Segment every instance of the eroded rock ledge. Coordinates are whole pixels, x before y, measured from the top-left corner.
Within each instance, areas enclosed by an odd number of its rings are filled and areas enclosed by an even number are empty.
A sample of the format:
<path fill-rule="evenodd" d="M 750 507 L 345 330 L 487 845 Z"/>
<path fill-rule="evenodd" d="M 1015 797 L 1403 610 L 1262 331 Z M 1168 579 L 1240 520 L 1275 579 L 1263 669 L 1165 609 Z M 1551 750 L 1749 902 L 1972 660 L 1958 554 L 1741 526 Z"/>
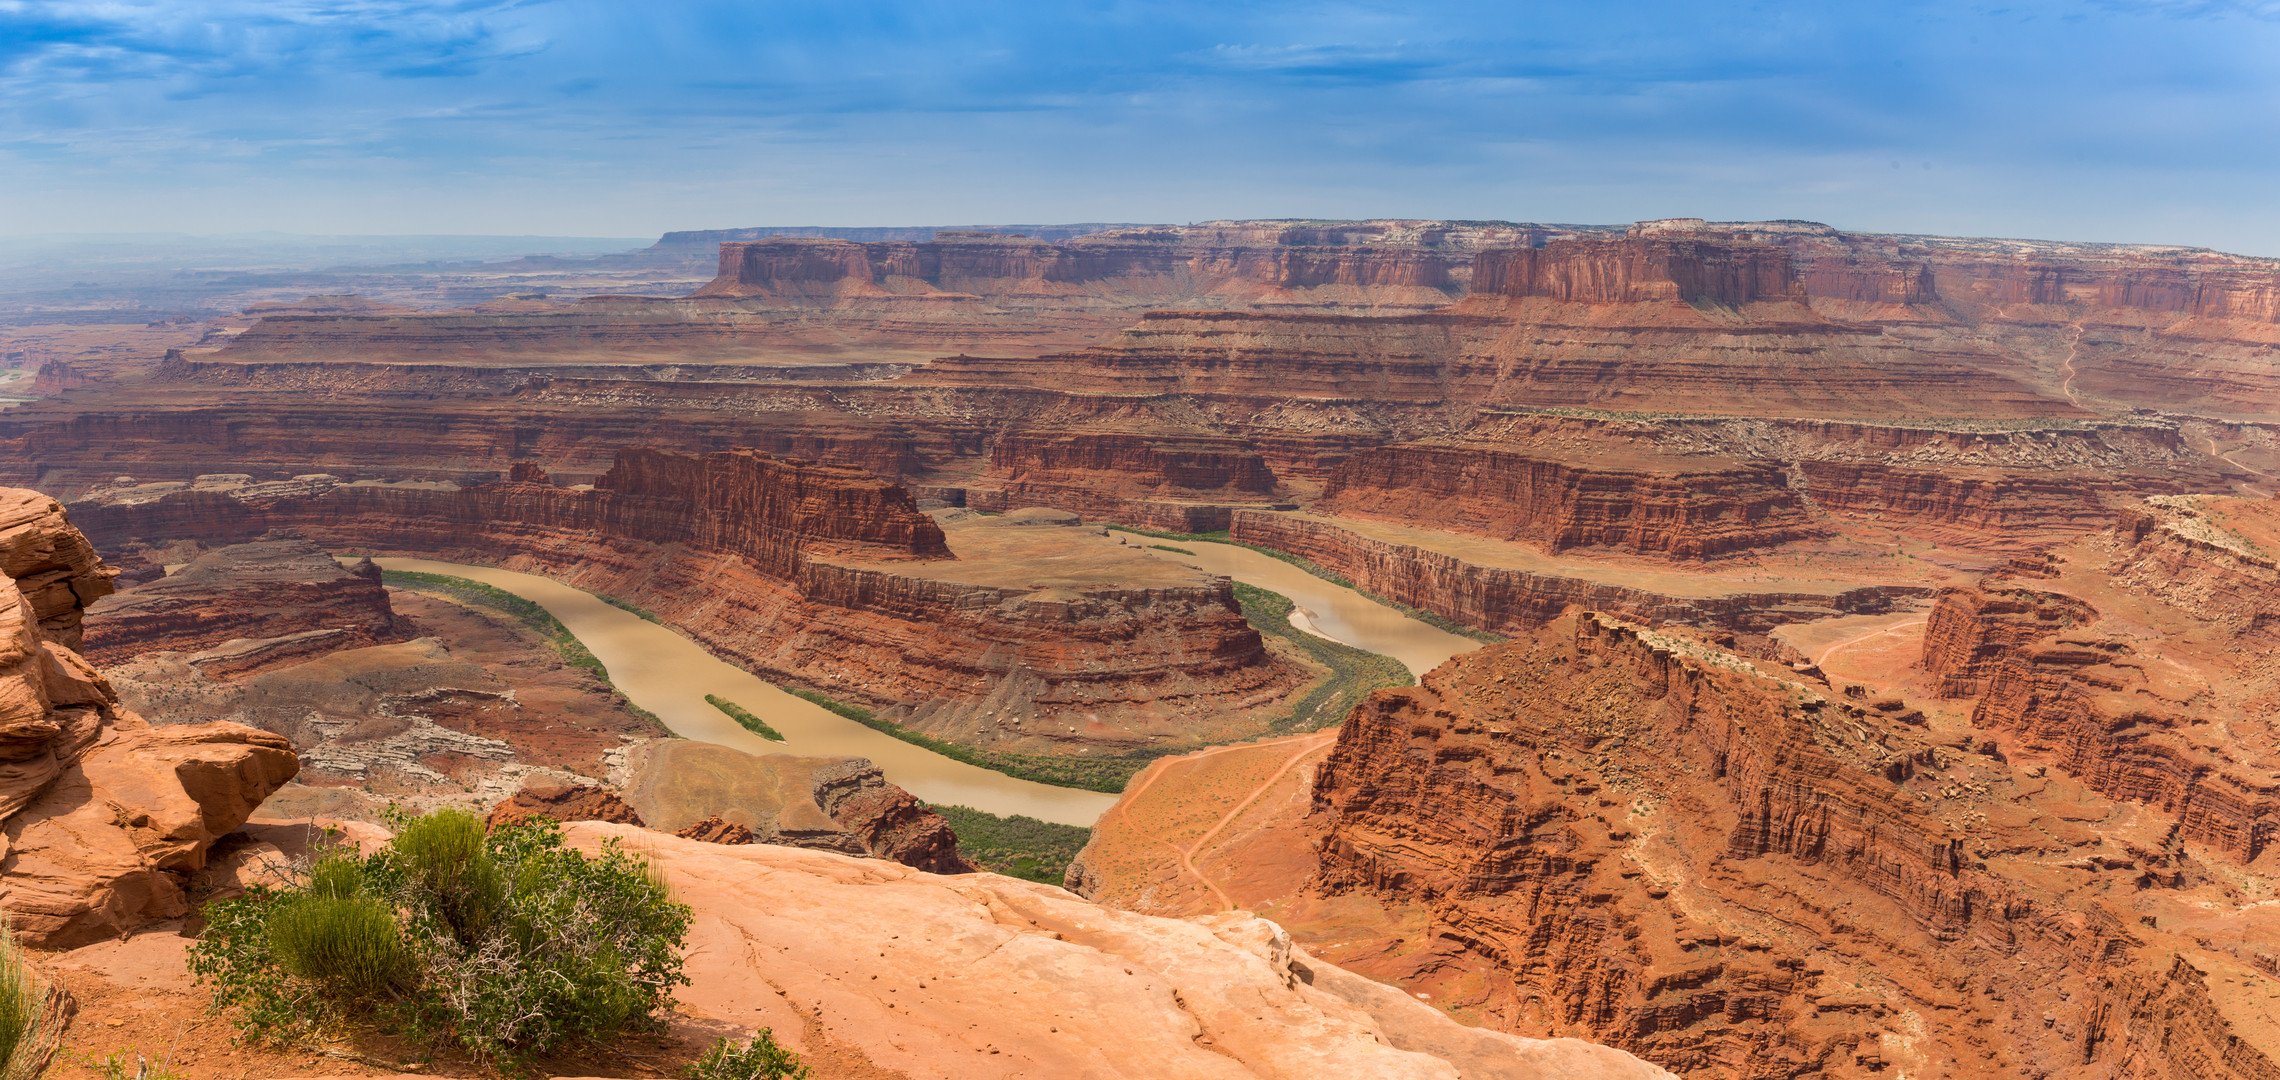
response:
<path fill-rule="evenodd" d="M 215 840 L 239 826 L 262 800 L 299 771 L 291 745 L 283 738 L 230 722 L 156 727 L 120 705 L 109 683 L 77 653 L 84 607 L 110 592 L 112 572 L 68 520 L 60 503 L 35 491 L 0 488 L 0 566 L 16 588 L 0 591 L 0 883 L 0 904 L 25 942 L 42 947 L 67 947 L 123 933 L 148 921 L 179 917 L 188 911 L 185 883 Z"/>

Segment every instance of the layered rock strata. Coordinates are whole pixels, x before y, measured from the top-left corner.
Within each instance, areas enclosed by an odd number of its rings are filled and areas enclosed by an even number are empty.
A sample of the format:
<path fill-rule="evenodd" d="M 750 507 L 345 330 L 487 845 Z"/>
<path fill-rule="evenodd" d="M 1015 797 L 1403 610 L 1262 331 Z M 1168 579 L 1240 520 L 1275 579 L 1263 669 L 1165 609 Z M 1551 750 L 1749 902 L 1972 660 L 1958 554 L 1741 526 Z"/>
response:
<path fill-rule="evenodd" d="M 1096 305 L 1150 298 L 1160 303 L 1206 298 L 1237 303 L 1376 302 L 1430 306 L 1454 295 L 1471 264 L 1470 253 L 1440 237 L 1417 236 L 1414 247 L 1352 242 L 1360 237 L 1224 229 L 1213 232 L 1159 228 L 1111 231 L 1056 242 L 982 232 L 941 232 L 933 240 L 865 242 L 841 239 L 780 237 L 720 243 L 718 276 L 693 297 L 817 303 L 937 296 L 1014 302 L 1053 298 Z"/>
<path fill-rule="evenodd" d="M 1600 1039 L 1692 1076 L 1871 1076 L 1895 1068 L 1913 1075 L 2267 1076 L 2280 1046 L 2254 1017 L 2270 990 L 2261 909 L 2156 823 L 2070 784 L 1876 708 L 1864 708 L 1702 644 L 1587 615 L 1531 639 L 1463 655 L 1410 690 L 1381 691 L 1348 719 L 1312 786 L 1312 817 L 1303 825 L 1319 861 L 1293 870 L 1276 909 L 1324 950 L 1495 1028 Z"/>
<path fill-rule="evenodd" d="M 1677 596 L 1600 580 L 1471 563 L 1450 554 L 1367 536 L 1323 517 L 1237 510 L 1232 516 L 1231 539 L 1302 557 L 1351 581 L 1358 589 L 1444 617 L 1461 625 L 1500 634 L 1528 633 L 1572 609 L 1596 609 L 1647 622 L 1684 624 L 1761 632 L 1779 624 L 1836 614 L 1878 613 L 1929 590 L 1910 585 L 1867 585 L 1827 592 L 1759 592 L 1740 590 L 1714 595 Z"/>
<path fill-rule="evenodd" d="M 1403 444 L 1355 453 L 1330 479 L 1314 511 L 1382 519 L 1534 543 L 1553 551 L 1585 546 L 1687 559 L 1698 559 L 1822 534 L 1779 464 L 1767 461 L 1736 463 L 1722 468 L 1624 469 L 1611 465 L 1581 465 L 1516 454 L 1493 445 Z"/>
<path fill-rule="evenodd" d="M 985 698 L 1006 684 L 1022 686 L 1023 710 L 1045 715 L 1147 716 L 1152 724 L 1233 704 L 1255 704 L 1296 686 L 1297 673 L 1272 657 L 1242 617 L 1226 582 L 1135 589 L 1111 583 L 1075 589 L 977 585 L 897 567 L 953 559 L 935 522 L 918 511 L 906 491 L 855 470 L 738 451 L 699 458 L 632 449 L 588 491 L 513 480 L 474 487 L 312 483 L 280 494 L 260 488 L 175 491 L 145 502 L 125 490 L 83 505 L 88 526 L 114 543 L 139 538 L 226 540 L 289 525 L 336 547 L 498 564 L 550 575 L 584 589 L 634 601 L 751 669 L 883 705 Z"/>
<path fill-rule="evenodd" d="M 642 826 L 640 815 L 615 793 L 597 785 L 553 784 L 527 785 L 491 809 L 485 820 L 486 826 L 492 829 L 542 818 L 561 823 L 577 821 L 599 821 Z"/>
<path fill-rule="evenodd" d="M 298 536 L 283 536 L 203 554 L 173 573 L 101 599 L 86 615 L 84 654 L 93 662 L 109 665 L 154 651 L 196 654 L 191 662 L 212 677 L 224 679 L 248 675 L 332 652 L 405 640 L 375 565 L 344 567 L 323 549 Z"/>
<path fill-rule="evenodd" d="M 0 866 L 0 902 L 23 941 L 54 949 L 121 934 L 150 921 L 181 917 L 188 909 L 185 885 L 214 841 L 238 826 L 268 794 L 293 777 L 299 766 L 289 742 L 231 722 L 158 728 L 121 706 L 109 683 L 77 652 L 83 609 L 109 592 L 111 573 L 65 516 L 61 503 L 32 491 L 0 488 L 0 568 L 15 584 L 0 607 Z"/>
<path fill-rule="evenodd" d="M 1046 506 L 1076 512 L 1090 518 L 1168 531 L 1199 532 L 1226 528 L 1231 505 L 1273 503 L 1279 486 L 1262 455 L 1233 438 L 1146 432 L 1024 430 L 1002 434 L 991 443 L 986 471 L 966 492 L 966 504 L 976 510 L 997 512 L 1028 506 Z"/>
<path fill-rule="evenodd" d="M 2256 862 L 2280 835 L 2280 732 L 2273 729 L 2273 708 L 2280 705 L 2280 676 L 2261 661 L 2280 645 L 2280 572 L 2255 537 L 2280 535 L 2280 511 L 2267 502 L 2172 500 L 2125 517 L 2108 554 L 2088 545 L 2069 551 L 2076 561 L 2105 554 L 2103 568 L 2056 564 L 2038 574 L 2000 576 L 1972 588 L 1944 591 L 1928 625 L 1921 666 L 1948 696 L 1974 698 L 1972 724 L 2003 736 L 2011 752 L 2047 761 L 2109 798 L 2137 803 L 2173 821 L 2170 837 L 2248 865 Z"/>
<path fill-rule="evenodd" d="M 1700 239 L 1629 236 L 1624 238 L 1565 240 L 1541 248 L 1490 250 L 1475 257 L 1474 293 L 1514 297 L 1544 296 L 1564 301 L 1603 304 L 1623 304 L 1675 300 L 1689 304 L 1737 307 L 1757 302 L 1804 301 L 1807 295 L 1785 250 L 1771 245 Z"/>

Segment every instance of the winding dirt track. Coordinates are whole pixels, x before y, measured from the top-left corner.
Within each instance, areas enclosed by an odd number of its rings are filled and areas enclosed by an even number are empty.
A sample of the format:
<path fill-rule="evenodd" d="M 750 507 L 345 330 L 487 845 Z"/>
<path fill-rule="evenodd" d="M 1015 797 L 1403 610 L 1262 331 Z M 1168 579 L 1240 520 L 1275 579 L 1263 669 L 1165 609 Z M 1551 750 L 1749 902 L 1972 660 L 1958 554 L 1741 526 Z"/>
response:
<path fill-rule="evenodd" d="M 2073 324 L 2073 337 L 2070 343 L 2069 351 L 2062 364 L 2067 375 L 2062 383 L 2061 389 L 2076 407 L 2082 407 L 2080 397 L 2072 388 L 2077 373 L 2074 367 L 2074 361 L 2078 355 L 2083 329 L 2081 322 Z"/>
<path fill-rule="evenodd" d="M 1841 650 L 1883 635 L 1895 633 L 1906 628 L 1925 624 L 1926 619 L 1917 619 L 1869 631 L 1833 644 L 1824 649 L 1814 660 L 1815 666 L 1823 666 L 1829 658 Z"/>
<path fill-rule="evenodd" d="M 1245 794 L 1243 798 L 1198 839 L 1183 849 L 1167 840 L 1162 842 L 1174 852 L 1183 871 L 1207 888 L 1218 901 L 1223 911 L 1236 910 L 1235 902 L 1224 890 L 1193 864 L 1193 856 L 1221 832 L 1261 796 L 1308 756 L 1334 742 L 1338 733 L 1333 729 L 1285 739 L 1214 747 L 1179 759 L 1185 762 L 1236 751 L 1259 751 L 1272 747 L 1288 747 L 1292 752 L 1273 773 Z M 1168 768 L 1151 770 L 1139 785 L 1125 795 L 1112 813 L 1136 805 L 1140 798 Z"/>

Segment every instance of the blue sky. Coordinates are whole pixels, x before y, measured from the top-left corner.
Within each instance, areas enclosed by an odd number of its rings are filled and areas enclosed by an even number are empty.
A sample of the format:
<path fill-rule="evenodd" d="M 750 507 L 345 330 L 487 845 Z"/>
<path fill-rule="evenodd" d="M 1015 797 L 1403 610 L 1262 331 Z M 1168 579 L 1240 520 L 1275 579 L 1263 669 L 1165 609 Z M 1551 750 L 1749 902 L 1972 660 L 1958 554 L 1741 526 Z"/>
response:
<path fill-rule="evenodd" d="M 1809 218 L 1858 229 L 2196 244 L 2280 256 L 2280 0 L 2021 3 L 1144 3 L 595 2 L 591 0 L 217 0 L 209 3 L 0 1 L 0 234 L 118 231 L 618 235 L 755 224 L 899 224 L 1398 215 L 1605 223 L 1664 216 Z"/>

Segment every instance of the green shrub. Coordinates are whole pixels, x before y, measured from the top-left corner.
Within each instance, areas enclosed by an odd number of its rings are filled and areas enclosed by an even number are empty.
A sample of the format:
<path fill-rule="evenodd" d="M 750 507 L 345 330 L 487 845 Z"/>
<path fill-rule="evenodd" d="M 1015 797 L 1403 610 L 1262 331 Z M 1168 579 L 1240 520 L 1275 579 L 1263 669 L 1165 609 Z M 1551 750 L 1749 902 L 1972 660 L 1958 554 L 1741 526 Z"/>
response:
<path fill-rule="evenodd" d="M 747 729 L 771 741 L 785 741 L 785 737 L 756 715 L 736 704 L 717 695 L 706 694 L 706 701 Z"/>
<path fill-rule="evenodd" d="M 191 950 L 191 970 L 214 990 L 214 1009 L 231 1012 L 248 1037 L 289 1042 L 325 1030 L 373 1030 L 454 1043 L 474 1056 L 512 1064 L 574 1042 L 594 1042 L 659 1026 L 675 986 L 686 984 L 681 957 L 690 911 L 670 899 L 655 868 L 609 844 L 592 857 L 565 846 L 559 825 L 541 819 L 488 832 L 466 811 L 444 810 L 422 817 L 394 817 L 398 837 L 382 850 L 362 859 L 339 851 L 321 856 L 295 888 L 250 890 L 246 897 L 207 906 L 208 928 Z"/>
<path fill-rule="evenodd" d="M 435 914 L 461 945 L 472 948 L 481 940 L 506 900 L 506 882 L 498 864 L 489 851 L 484 823 L 466 810 L 452 806 L 406 822 L 391 845 L 395 866 L 416 905 Z"/>
<path fill-rule="evenodd" d="M 316 894 L 273 905 L 263 923 L 278 965 L 289 976 L 320 986 L 327 995 L 345 999 L 359 999 L 389 993 L 409 971 L 410 961 L 395 914 L 383 903 L 370 897 L 339 898 Z"/>
<path fill-rule="evenodd" d="M 0 1080 L 30 1080 L 43 1072 L 60 1038 L 60 1018 L 50 1006 L 49 987 L 30 966 L 4 917 L 0 917 Z"/>
<path fill-rule="evenodd" d="M 793 1053 L 775 1044 L 771 1029 L 761 1029 L 741 1048 L 728 1039 L 718 1040 L 703 1057 L 681 1072 L 687 1080 L 806 1080 L 810 1072 Z"/>

